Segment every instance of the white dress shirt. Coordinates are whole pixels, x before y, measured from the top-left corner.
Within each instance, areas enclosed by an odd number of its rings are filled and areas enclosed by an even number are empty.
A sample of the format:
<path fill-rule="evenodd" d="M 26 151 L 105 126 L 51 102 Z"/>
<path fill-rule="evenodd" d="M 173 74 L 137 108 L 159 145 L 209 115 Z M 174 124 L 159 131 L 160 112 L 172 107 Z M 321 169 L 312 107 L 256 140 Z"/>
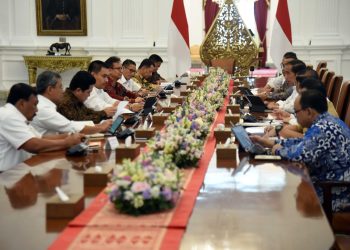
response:
<path fill-rule="evenodd" d="M 96 111 L 101 111 L 108 107 L 111 107 L 117 100 L 111 97 L 102 89 L 98 89 L 95 87 L 94 86 L 90 95 L 86 101 L 84 102 L 85 106 Z"/>
<path fill-rule="evenodd" d="M 296 97 L 297 99 L 298 93 L 295 86 L 294 85 L 292 94 L 284 101 L 281 100 L 276 103 L 279 104 L 279 109 L 283 110 L 287 112 L 292 113 L 294 112 L 294 104 Z"/>
<path fill-rule="evenodd" d="M 128 90 L 134 92 L 138 92 L 141 88 L 141 86 L 139 85 L 131 79 L 127 80 L 125 78 L 123 74 L 121 78 L 117 81 L 119 82 Z"/>
<path fill-rule="evenodd" d="M 9 103 L 0 108 L 0 171 L 6 170 L 29 158 L 31 154 L 19 148 L 26 142 L 31 139 L 36 137 L 40 137 L 40 135 L 32 126 L 28 125 L 28 122 L 24 115 L 13 105 Z"/>
<path fill-rule="evenodd" d="M 38 132 L 44 135 L 62 133 L 71 133 L 69 132 L 75 133 L 79 132 L 87 125 L 87 121 L 71 121 L 58 112 L 57 113 L 57 108 L 56 104 L 44 96 L 38 94 L 38 106 L 37 104 L 38 111 L 31 124 Z M 93 124 L 92 120 L 90 123 Z"/>
<path fill-rule="evenodd" d="M 284 76 L 282 75 L 279 76 L 274 78 L 270 78 L 267 83 L 267 85 L 276 90 L 281 88 L 285 80 Z"/>

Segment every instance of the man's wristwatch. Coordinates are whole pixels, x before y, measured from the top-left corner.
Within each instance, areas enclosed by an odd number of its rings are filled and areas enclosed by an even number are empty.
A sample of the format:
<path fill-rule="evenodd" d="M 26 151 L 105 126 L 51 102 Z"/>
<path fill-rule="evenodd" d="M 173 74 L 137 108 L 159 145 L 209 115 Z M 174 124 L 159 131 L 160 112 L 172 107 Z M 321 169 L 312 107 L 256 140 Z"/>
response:
<path fill-rule="evenodd" d="M 275 130 L 277 138 L 280 138 L 280 134 L 279 134 L 282 129 L 283 129 L 283 125 L 281 123 L 280 125 L 276 125 L 275 128 Z"/>

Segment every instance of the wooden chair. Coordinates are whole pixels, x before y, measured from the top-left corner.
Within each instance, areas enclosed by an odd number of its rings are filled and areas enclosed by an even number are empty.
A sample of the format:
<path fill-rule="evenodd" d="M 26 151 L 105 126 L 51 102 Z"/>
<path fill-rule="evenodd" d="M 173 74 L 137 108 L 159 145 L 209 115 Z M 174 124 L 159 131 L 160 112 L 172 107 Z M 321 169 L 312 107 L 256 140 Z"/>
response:
<path fill-rule="evenodd" d="M 329 88 L 330 82 L 332 78 L 335 74 L 333 71 L 326 71 L 323 75 L 322 80 L 321 78 L 321 82 L 324 84 L 326 91 L 327 94 Z"/>
<path fill-rule="evenodd" d="M 230 58 L 221 58 L 219 59 L 212 59 L 211 62 L 211 66 L 215 67 L 219 67 L 223 69 L 228 73 L 230 74 L 234 74 L 235 60 L 236 59 Z"/>
<path fill-rule="evenodd" d="M 320 72 L 321 67 L 322 68 L 326 68 L 327 66 L 327 62 L 325 61 L 320 61 L 317 66 L 316 68 L 316 72 L 317 72 L 319 76 L 320 74 L 319 75 Z"/>
<path fill-rule="evenodd" d="M 324 73 L 328 71 L 328 69 L 326 68 L 321 68 L 319 74 L 319 79 L 322 80 Z"/>
<path fill-rule="evenodd" d="M 343 82 L 343 76 L 338 75 L 334 75 L 336 76 L 333 76 L 330 82 L 328 91 L 327 92 L 327 96 L 331 102 L 332 102 L 334 106 L 336 106 L 338 99 L 342 82 Z"/>
<path fill-rule="evenodd" d="M 338 101 L 336 106 L 336 110 L 338 114 L 340 119 L 341 119 L 350 126 L 350 85 L 350 81 L 347 81 L 343 83 L 341 88 Z"/>
<path fill-rule="evenodd" d="M 332 189 L 336 187 L 345 187 L 350 189 L 350 181 L 322 181 L 320 182 L 316 182 L 315 185 L 320 187 L 323 193 L 323 203 L 322 205 L 327 218 L 330 224 L 335 235 L 336 241 L 334 245 L 331 249 L 340 250 L 350 249 L 350 212 L 332 212 Z M 350 204 L 345 204 L 349 206 Z"/>

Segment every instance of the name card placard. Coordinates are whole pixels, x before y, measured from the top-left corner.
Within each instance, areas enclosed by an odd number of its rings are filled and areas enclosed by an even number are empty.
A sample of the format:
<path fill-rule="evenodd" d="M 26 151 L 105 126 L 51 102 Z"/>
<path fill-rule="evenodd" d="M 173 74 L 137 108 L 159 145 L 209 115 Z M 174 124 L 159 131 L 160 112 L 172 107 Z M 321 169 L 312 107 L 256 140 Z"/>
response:
<path fill-rule="evenodd" d="M 119 145 L 118 139 L 115 137 L 114 136 L 106 138 L 106 142 L 104 148 L 104 149 L 109 150 L 115 150 Z"/>

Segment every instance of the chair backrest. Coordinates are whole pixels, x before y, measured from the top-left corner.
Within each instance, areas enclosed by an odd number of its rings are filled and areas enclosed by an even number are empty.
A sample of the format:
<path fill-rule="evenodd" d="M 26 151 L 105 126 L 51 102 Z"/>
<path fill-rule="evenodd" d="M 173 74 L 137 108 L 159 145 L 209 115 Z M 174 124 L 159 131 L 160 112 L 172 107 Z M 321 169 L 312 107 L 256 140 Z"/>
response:
<path fill-rule="evenodd" d="M 319 72 L 319 79 L 322 80 L 323 76 L 326 71 L 328 71 L 328 69 L 326 68 L 321 68 Z"/>
<path fill-rule="evenodd" d="M 332 102 L 334 106 L 336 106 L 338 99 L 341 86 L 343 80 L 343 76 L 338 75 L 334 75 L 336 76 L 333 76 L 330 82 L 328 91 L 327 92 L 327 96 L 331 102 Z"/>
<path fill-rule="evenodd" d="M 201 63 L 200 52 L 200 46 L 198 45 L 192 45 L 190 48 L 191 61 L 195 63 Z"/>
<path fill-rule="evenodd" d="M 333 71 L 328 71 L 324 73 L 322 78 L 321 80 L 325 87 L 326 91 L 327 94 L 329 88 L 330 82 L 332 78 L 335 74 Z"/>
<path fill-rule="evenodd" d="M 192 45 L 190 48 L 190 54 L 195 56 L 199 56 L 200 54 L 200 46 L 198 45 Z"/>
<path fill-rule="evenodd" d="M 320 61 L 317 66 L 316 68 L 316 72 L 319 74 L 321 68 L 326 68 L 327 66 L 327 62 L 325 61 Z"/>
<path fill-rule="evenodd" d="M 341 88 L 339 98 L 336 106 L 336 110 L 339 115 L 339 118 L 346 122 L 350 127 L 350 81 L 347 81 L 343 83 Z"/>
<path fill-rule="evenodd" d="M 219 67 L 223 69 L 229 73 L 229 74 L 233 74 L 234 73 L 235 59 L 233 58 L 221 58 L 219 59 L 212 59 L 211 62 L 211 66 L 215 67 Z"/>

